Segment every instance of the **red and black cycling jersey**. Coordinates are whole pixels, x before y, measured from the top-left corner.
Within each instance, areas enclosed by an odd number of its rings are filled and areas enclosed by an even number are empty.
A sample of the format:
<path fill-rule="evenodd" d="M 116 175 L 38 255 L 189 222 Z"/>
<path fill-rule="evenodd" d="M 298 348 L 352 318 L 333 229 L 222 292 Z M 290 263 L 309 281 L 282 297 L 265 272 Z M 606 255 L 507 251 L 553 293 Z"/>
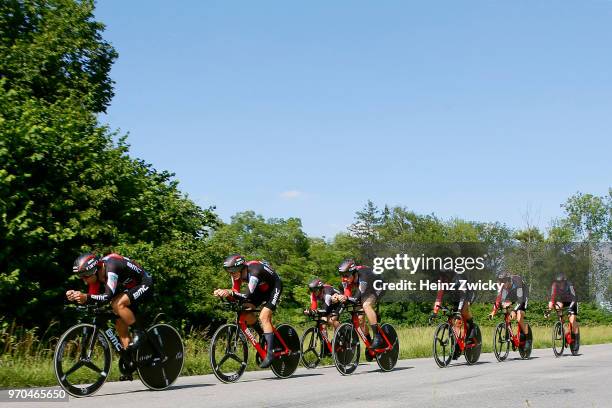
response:
<path fill-rule="evenodd" d="M 336 289 L 332 286 L 328 284 L 325 284 L 318 295 L 311 291 L 311 300 L 310 309 L 314 311 L 318 310 L 319 302 L 325 305 L 324 309 L 326 314 L 330 314 L 333 310 L 334 306 L 332 302 L 332 296 L 335 294 L 340 294 L 340 291 Z"/>
<path fill-rule="evenodd" d="M 451 289 L 445 291 L 445 286 L 441 286 L 437 293 L 436 299 L 434 304 L 441 304 L 446 292 L 447 294 L 447 301 L 453 304 L 457 310 L 462 310 L 465 305 L 474 301 L 475 295 L 474 291 L 467 289 L 467 284 L 468 280 L 467 276 L 462 275 L 455 273 L 453 273 L 451 278 L 440 277 L 439 280 L 442 284 L 450 284 Z"/>
<path fill-rule="evenodd" d="M 555 281 L 552 283 L 551 294 L 551 302 L 576 302 L 577 300 L 575 289 L 571 281 L 563 280 L 561 281 Z"/>
<path fill-rule="evenodd" d="M 100 281 L 88 286 L 88 294 L 87 303 L 107 303 L 118 293 L 123 292 L 124 290 L 133 288 L 138 285 L 144 285 L 148 287 L 152 286 L 152 278 L 141 266 L 129 258 L 113 253 L 101 258 L 100 263 L 104 264 L 106 273 L 106 282 L 103 289 Z"/>
<path fill-rule="evenodd" d="M 510 285 L 507 289 L 506 285 L 502 285 L 499 290 L 495 302 L 493 311 L 495 312 L 498 310 L 501 304 L 507 301 L 522 304 L 526 304 L 528 299 L 528 288 L 525 284 L 521 276 L 515 275 L 511 275 L 510 280 L 511 278 Z"/>
<path fill-rule="evenodd" d="M 380 296 L 382 290 L 376 290 L 374 287 L 374 282 L 380 281 L 380 287 L 382 287 L 382 276 L 374 273 L 371 267 L 365 266 L 357 266 L 353 275 L 354 277 L 353 282 L 349 283 L 346 278 L 342 277 L 342 283 L 344 291 L 344 295 L 351 301 L 358 301 L 370 295 Z"/>
<path fill-rule="evenodd" d="M 232 286 L 233 296 L 248 300 L 252 300 L 255 294 L 267 293 L 276 288 L 282 288 L 282 282 L 279 275 L 266 263 L 258 261 L 250 261 L 246 263 L 247 269 L 246 277 L 241 277 L 237 279 L 232 279 Z M 247 292 L 242 294 L 240 291 L 242 282 L 247 282 Z"/>

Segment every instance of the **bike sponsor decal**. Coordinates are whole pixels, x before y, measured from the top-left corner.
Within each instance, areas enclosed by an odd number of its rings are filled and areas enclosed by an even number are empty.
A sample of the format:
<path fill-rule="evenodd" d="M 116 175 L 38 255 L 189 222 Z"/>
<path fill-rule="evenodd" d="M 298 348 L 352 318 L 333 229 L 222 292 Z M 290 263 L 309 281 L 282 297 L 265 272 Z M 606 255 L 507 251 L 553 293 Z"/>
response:
<path fill-rule="evenodd" d="M 113 330 L 109 328 L 109 329 L 106 330 L 105 333 L 111 342 L 115 347 L 117 351 L 121 351 L 122 349 L 122 347 L 119 341 L 113 332 Z"/>
<path fill-rule="evenodd" d="M 244 331 L 244 332 L 249 339 L 253 344 L 256 344 L 257 342 L 254 336 L 249 329 L 250 328 L 246 328 Z"/>

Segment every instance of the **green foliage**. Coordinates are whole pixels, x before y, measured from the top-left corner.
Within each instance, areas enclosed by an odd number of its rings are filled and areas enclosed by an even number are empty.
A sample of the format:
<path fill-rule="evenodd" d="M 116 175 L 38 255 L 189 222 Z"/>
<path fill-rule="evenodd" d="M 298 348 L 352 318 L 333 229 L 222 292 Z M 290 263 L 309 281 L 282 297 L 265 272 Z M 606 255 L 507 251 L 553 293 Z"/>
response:
<path fill-rule="evenodd" d="M 112 64 L 117 57 L 117 53 L 112 46 L 102 39 L 103 24 L 93 19 L 94 0 L 77 1 L 69 0 L 2 0 L 0 4 L 0 72 L 2 77 L 8 79 L 1 84 L 5 91 L 12 90 L 24 91 L 27 96 L 53 104 L 68 97 L 79 101 L 89 112 L 104 112 L 113 95 L 112 81 L 109 74 Z"/>

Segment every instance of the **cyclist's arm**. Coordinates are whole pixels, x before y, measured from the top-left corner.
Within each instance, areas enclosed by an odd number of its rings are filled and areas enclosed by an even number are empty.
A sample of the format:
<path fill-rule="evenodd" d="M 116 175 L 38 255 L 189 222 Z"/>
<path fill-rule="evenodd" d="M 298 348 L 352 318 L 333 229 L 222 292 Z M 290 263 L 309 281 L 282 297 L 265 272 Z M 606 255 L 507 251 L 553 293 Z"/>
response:
<path fill-rule="evenodd" d="M 107 281 L 105 285 L 105 292 L 102 294 L 88 294 L 87 297 L 86 303 L 91 304 L 104 304 L 110 302 L 114 295 L 117 287 L 118 281 L 118 275 L 113 272 L 107 271 Z"/>
<path fill-rule="evenodd" d="M 437 314 L 442 304 L 443 294 L 444 296 L 444 290 L 440 289 L 437 293 L 436 299 L 434 304 L 434 308 L 433 312 L 436 314 Z"/>
<path fill-rule="evenodd" d="M 553 283 L 551 292 L 551 296 L 550 303 L 554 304 L 558 288 L 556 283 Z"/>
<path fill-rule="evenodd" d="M 227 299 L 231 301 L 237 299 L 235 298 L 245 299 L 248 297 L 244 294 L 240 292 L 241 283 L 241 279 L 240 276 L 237 280 L 232 278 L 232 287 L 231 292 L 232 290 L 232 295 L 227 297 Z"/>
<path fill-rule="evenodd" d="M 494 304 L 493 307 L 492 313 L 495 314 L 499 308 L 501 304 L 506 298 L 507 294 L 506 290 L 502 287 L 501 286 L 499 290 Z"/>
<path fill-rule="evenodd" d="M 313 293 L 311 293 L 310 296 L 311 303 L 310 304 L 310 310 L 314 310 L 313 311 L 317 310 L 318 302 L 317 303 L 316 295 Z"/>

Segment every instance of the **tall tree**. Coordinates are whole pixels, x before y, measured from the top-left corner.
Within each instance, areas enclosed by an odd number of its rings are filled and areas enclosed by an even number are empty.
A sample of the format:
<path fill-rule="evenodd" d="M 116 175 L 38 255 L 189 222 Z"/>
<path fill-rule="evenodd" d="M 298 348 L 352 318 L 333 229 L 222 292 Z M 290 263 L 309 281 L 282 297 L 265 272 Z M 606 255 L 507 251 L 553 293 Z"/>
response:
<path fill-rule="evenodd" d="M 26 91 L 29 96 L 51 103 L 70 97 L 80 102 L 90 111 L 96 113 L 105 111 L 113 96 L 113 82 L 110 77 L 110 69 L 117 56 L 115 49 L 102 38 L 103 24 L 94 20 L 94 0 L 1 0 L 0 5 L 0 77 L 7 80 L 1 85 L 6 89 L 20 89 Z"/>

